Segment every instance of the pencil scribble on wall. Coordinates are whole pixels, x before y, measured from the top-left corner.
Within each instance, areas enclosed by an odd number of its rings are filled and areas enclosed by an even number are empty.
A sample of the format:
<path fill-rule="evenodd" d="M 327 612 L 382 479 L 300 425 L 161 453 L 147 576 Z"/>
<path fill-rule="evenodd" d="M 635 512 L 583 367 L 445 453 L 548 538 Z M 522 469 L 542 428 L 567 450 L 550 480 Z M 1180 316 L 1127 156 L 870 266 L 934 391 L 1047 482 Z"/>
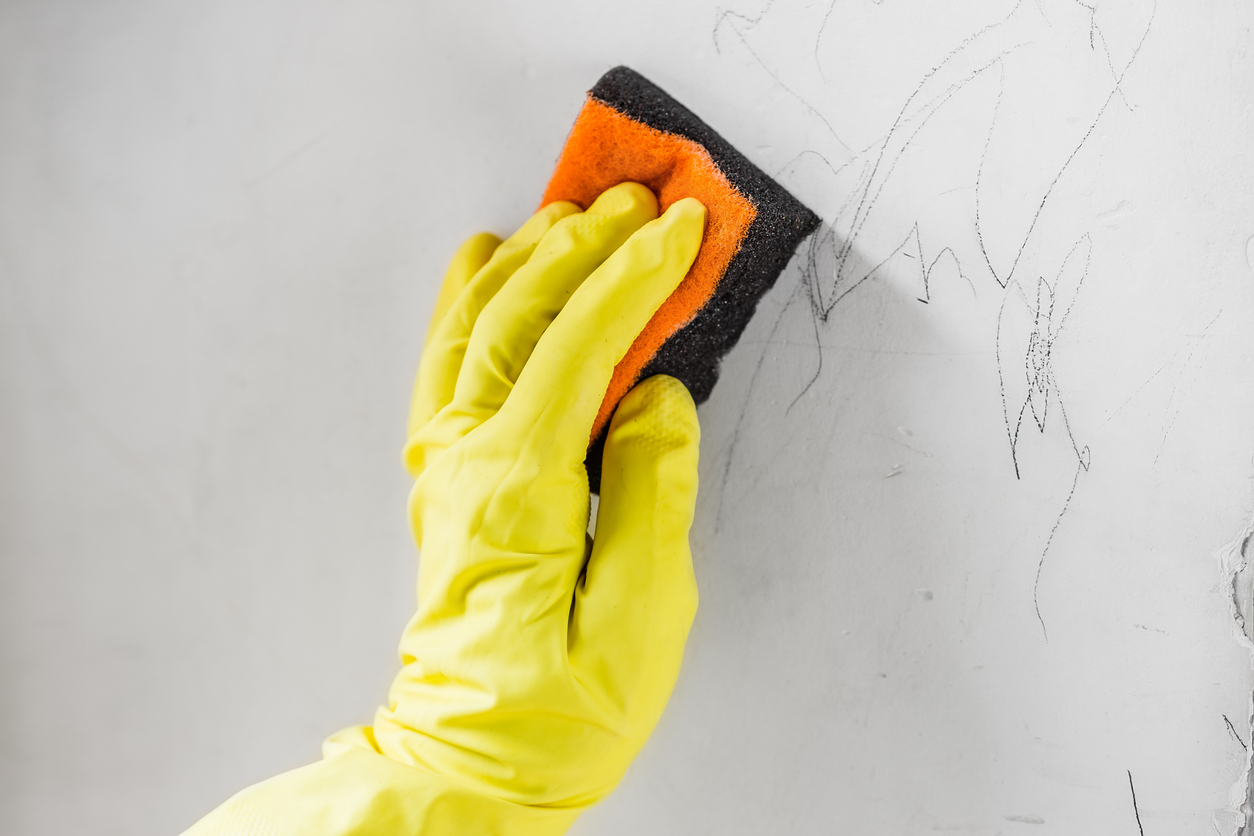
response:
<path fill-rule="evenodd" d="M 799 253 L 800 279 L 785 308 L 801 302 L 808 304 L 818 351 L 813 375 L 791 401 L 790 410 L 821 377 L 823 336 L 838 305 L 865 283 L 896 269 L 917 275 L 919 303 L 930 303 L 935 271 L 958 277 L 976 295 L 990 290 L 1002 294 L 997 313 L 995 354 L 1010 468 L 1016 479 L 1030 478 L 1034 470 L 1021 445 L 1026 433 L 1058 427 L 1075 462 L 1074 476 L 1039 553 L 1032 601 L 1045 639 L 1049 637 L 1038 591 L 1049 551 L 1092 456 L 1081 429 L 1073 425 L 1054 364 L 1054 349 L 1079 298 L 1092 261 L 1094 242 L 1090 230 L 1069 238 L 1041 233 L 1055 192 L 1112 107 L 1136 109 L 1123 85 L 1151 31 L 1155 5 L 1108 13 L 1104 6 L 1072 0 L 1020 0 L 1005 14 L 965 37 L 924 74 L 896 110 L 886 132 L 856 151 L 837 132 L 842 102 L 798 93 L 830 86 L 830 53 L 824 49 L 843 13 L 835 0 L 796 28 L 796 53 L 786 62 L 773 60 L 755 43 L 755 31 L 787 13 L 801 19 L 806 13 L 778 0 L 770 0 L 754 14 L 721 10 L 711 33 L 718 54 L 748 61 L 812 119 L 824 141 L 800 152 L 776 173 L 784 182 L 819 182 L 832 203 L 818 210 L 825 222 Z M 908 155 L 930 124 L 960 99 L 968 109 L 963 131 L 976 153 L 961 185 L 930 196 L 971 219 L 964 240 L 955 240 L 950 228 L 933 229 L 937 206 L 883 206 Z M 1045 53 L 1076 58 L 1067 64 L 1082 67 L 1072 110 L 1085 116 L 1068 118 L 1019 93 L 1021 86 L 1048 82 L 1036 58 Z M 1037 176 L 1018 206 L 993 208 L 989 196 L 1006 176 Z M 994 170 L 992 152 L 1009 147 L 1028 149 L 1018 165 Z M 724 465 L 724 484 L 735 458 L 740 430 L 737 425 Z M 1046 126 L 1040 138 L 1023 133 L 1033 120 Z M 764 354 L 750 382 L 750 397 L 759 380 Z M 775 340 L 783 319 L 782 310 L 767 341 Z M 799 71 L 808 74 L 803 85 L 794 80 Z M 864 245 L 870 234 L 882 245 Z M 1119 56 L 1112 42 L 1126 44 Z"/>

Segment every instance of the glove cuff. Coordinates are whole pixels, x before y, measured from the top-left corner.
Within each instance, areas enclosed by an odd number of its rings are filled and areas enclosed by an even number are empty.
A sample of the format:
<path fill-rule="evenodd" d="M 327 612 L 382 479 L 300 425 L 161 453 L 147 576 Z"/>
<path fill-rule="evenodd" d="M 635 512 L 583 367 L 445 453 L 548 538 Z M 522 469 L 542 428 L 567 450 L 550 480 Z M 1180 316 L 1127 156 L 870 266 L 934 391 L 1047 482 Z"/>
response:
<path fill-rule="evenodd" d="M 582 809 L 556 809 L 519 805 L 475 791 L 443 777 L 392 760 L 372 749 L 369 727 L 351 727 L 325 741 L 323 760 L 278 776 L 243 790 L 191 827 L 182 836 L 376 836 L 381 833 L 418 836 L 562 836 L 573 823 Z"/>

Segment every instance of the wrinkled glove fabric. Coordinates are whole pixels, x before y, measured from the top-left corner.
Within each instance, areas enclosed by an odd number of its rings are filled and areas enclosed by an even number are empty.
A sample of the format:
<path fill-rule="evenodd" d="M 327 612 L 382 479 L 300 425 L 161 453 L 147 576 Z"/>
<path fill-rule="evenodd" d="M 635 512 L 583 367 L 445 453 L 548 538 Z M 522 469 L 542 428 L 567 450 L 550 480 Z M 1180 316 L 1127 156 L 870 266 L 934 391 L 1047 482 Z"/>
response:
<path fill-rule="evenodd" d="M 696 199 L 677 200 L 660 218 L 654 193 L 634 182 L 605 190 L 584 212 L 568 201 L 551 202 L 502 243 L 490 235 L 474 236 L 455 255 L 437 301 L 413 394 L 404 461 L 415 481 L 407 507 L 419 554 L 418 607 L 400 640 L 401 669 L 372 725 L 346 729 L 324 742 L 322 760 L 244 790 L 187 831 L 187 836 L 277 836 L 559 834 L 616 786 L 657 722 L 676 680 L 698 598 L 687 537 L 695 506 L 699 430 L 693 400 L 681 382 L 661 375 L 641 381 L 619 404 L 606 433 L 595 540 L 587 536 L 590 499 L 584 460 L 592 429 L 615 367 L 662 303 L 683 279 L 701 246 L 706 211 Z"/>

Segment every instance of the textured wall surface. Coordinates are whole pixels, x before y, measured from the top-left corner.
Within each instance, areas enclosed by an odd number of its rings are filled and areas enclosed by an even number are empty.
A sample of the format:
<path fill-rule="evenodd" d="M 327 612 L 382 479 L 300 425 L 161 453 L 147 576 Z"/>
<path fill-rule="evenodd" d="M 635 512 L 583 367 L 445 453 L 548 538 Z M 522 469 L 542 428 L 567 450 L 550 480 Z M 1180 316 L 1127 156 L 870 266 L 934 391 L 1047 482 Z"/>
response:
<path fill-rule="evenodd" d="M 693 542 L 702 599 L 679 685 L 660 727 L 616 794 L 574 829 L 591 834 L 1234 834 L 1249 756 L 1251 669 L 1238 615 L 1249 612 L 1242 549 L 1254 505 L 1254 196 L 1252 6 L 1242 2 L 825 0 L 520 4 L 228 0 L 217 2 L 0 2 L 0 832 L 11 835 L 176 833 L 241 786 L 314 759 L 325 734 L 370 717 L 397 665 L 393 648 L 411 607 L 415 559 L 403 516 L 407 483 L 398 461 L 411 375 L 444 261 L 472 231 L 510 232 L 535 206 L 585 89 L 609 66 L 625 62 L 668 89 L 823 216 L 824 224 L 766 299 L 702 412 L 702 487 Z"/>

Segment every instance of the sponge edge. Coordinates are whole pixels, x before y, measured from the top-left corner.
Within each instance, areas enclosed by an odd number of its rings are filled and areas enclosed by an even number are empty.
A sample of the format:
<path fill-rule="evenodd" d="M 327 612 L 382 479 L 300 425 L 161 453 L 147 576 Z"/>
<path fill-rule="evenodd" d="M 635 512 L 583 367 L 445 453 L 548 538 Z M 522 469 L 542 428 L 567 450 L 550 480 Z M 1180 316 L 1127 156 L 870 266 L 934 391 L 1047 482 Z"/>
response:
<path fill-rule="evenodd" d="M 629 180 L 643 183 L 658 195 L 661 212 L 681 197 L 696 197 L 707 206 L 707 229 L 702 249 L 684 281 L 661 307 L 617 367 L 591 434 L 586 466 L 592 491 L 599 492 L 603 450 L 610 417 L 616 405 L 637 381 L 660 373 L 675 377 L 686 385 L 698 405 L 708 398 L 716 382 L 720 360 L 740 338 L 761 297 L 773 286 L 800 242 L 818 226 L 819 218 L 681 104 L 635 71 L 621 65 L 607 72 L 592 89 L 566 143 L 541 205 L 568 199 L 586 208 L 604 188 Z"/>

